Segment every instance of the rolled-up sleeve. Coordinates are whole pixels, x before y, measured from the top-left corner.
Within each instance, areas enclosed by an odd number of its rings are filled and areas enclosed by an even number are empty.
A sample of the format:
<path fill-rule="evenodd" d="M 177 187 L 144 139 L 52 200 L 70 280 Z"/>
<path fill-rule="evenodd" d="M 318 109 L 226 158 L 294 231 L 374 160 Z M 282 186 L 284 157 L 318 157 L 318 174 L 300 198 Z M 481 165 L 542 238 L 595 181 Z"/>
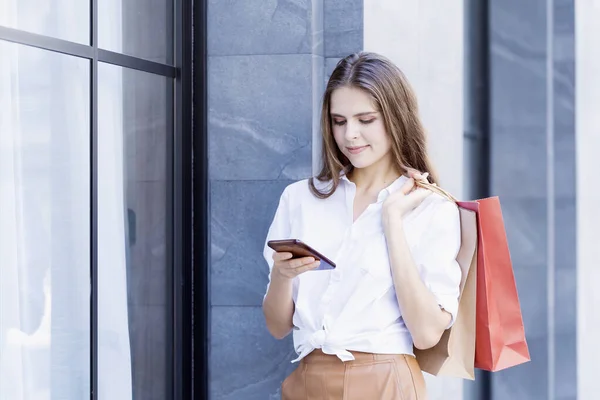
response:
<path fill-rule="evenodd" d="M 265 297 L 268 290 L 271 279 L 271 273 L 274 262 L 272 257 L 274 252 L 266 243 L 271 240 L 289 239 L 291 232 L 289 206 L 289 190 L 286 188 L 280 197 L 279 203 L 267 234 L 267 237 L 264 244 L 263 256 L 267 262 L 269 269 L 267 288 L 265 292 Z"/>
<path fill-rule="evenodd" d="M 422 280 L 436 298 L 440 307 L 451 314 L 451 321 L 447 328 L 452 326 L 457 316 L 459 300 L 461 275 L 461 269 L 456 259 L 461 245 L 461 236 L 460 217 L 458 207 L 452 202 L 444 200 L 433 205 L 433 215 L 419 243 L 418 259 L 417 263 Z"/>

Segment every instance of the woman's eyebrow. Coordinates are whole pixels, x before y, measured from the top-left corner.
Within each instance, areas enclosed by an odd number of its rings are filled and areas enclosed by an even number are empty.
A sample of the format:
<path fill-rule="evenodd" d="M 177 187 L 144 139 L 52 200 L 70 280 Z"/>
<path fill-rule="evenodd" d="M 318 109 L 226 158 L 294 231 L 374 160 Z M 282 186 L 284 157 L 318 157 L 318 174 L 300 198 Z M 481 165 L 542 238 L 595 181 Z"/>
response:
<path fill-rule="evenodd" d="M 367 112 L 362 112 L 354 115 L 354 117 L 358 117 L 365 116 L 378 113 L 376 112 L 378 111 L 371 111 Z M 334 117 L 345 118 L 344 116 L 336 113 L 331 113 L 331 116 Z"/>

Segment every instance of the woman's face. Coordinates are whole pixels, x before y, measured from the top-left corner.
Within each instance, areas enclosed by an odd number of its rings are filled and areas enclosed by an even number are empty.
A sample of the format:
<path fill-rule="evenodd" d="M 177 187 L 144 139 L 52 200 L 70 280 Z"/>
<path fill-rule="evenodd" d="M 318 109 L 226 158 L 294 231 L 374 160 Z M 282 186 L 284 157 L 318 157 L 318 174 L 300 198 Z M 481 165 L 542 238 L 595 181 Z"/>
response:
<path fill-rule="evenodd" d="M 348 87 L 337 88 L 332 92 L 330 104 L 330 111 L 333 132 L 335 140 L 339 148 L 355 168 L 366 168 L 384 160 L 389 161 L 391 154 L 391 141 L 385 129 L 381 113 L 377 111 L 369 94 L 359 89 Z"/>

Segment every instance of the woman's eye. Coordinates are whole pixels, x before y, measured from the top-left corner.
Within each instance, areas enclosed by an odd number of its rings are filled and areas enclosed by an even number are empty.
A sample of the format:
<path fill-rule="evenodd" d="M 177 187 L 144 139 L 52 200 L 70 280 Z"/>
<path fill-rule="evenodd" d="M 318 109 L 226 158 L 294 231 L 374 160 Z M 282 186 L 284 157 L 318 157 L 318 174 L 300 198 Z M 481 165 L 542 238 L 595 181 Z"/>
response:
<path fill-rule="evenodd" d="M 344 120 L 334 120 L 334 124 L 340 126 L 341 126 L 345 125 L 346 121 Z"/>
<path fill-rule="evenodd" d="M 376 119 L 372 118 L 374 119 L 365 120 L 361 120 L 359 121 L 363 124 L 369 124 L 371 123 Z"/>

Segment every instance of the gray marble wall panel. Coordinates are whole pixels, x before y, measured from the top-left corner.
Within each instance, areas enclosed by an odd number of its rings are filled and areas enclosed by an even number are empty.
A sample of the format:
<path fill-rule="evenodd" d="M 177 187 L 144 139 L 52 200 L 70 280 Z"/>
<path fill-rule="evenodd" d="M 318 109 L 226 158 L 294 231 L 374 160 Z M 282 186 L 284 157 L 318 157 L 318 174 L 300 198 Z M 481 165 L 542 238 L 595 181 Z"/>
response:
<path fill-rule="evenodd" d="M 210 178 L 219 180 L 296 179 L 307 177 L 311 172 L 312 115 L 313 111 L 312 96 L 312 55 L 268 55 L 264 56 L 210 56 L 208 68 L 209 90 Z"/>
<path fill-rule="evenodd" d="M 464 0 L 465 19 L 464 42 L 464 131 L 463 151 L 464 198 L 473 199 L 485 196 L 487 177 L 483 176 L 482 166 L 487 163 L 483 139 L 487 132 L 486 114 L 488 81 L 486 72 L 487 46 L 484 35 L 480 34 L 485 25 L 481 15 L 485 12 L 484 3 L 478 0 Z"/>
<path fill-rule="evenodd" d="M 229 400 L 275 400 L 280 398 L 280 386 L 285 377 L 292 372 L 296 365 L 292 365 L 290 361 L 296 357 L 293 348 L 290 337 L 280 341 L 271 339 L 265 326 L 263 314 L 261 307 L 227 307 L 213 306 L 212 311 L 212 330 L 210 367 L 211 375 L 210 399 Z"/>
<path fill-rule="evenodd" d="M 532 362 L 492 374 L 492 399 L 548 399 L 547 358 L 548 354 L 547 275 L 547 214 L 546 85 L 546 2 L 538 0 L 529 2 L 491 0 L 490 4 L 491 26 L 490 48 L 491 52 L 491 129 L 490 133 L 491 151 L 491 195 L 500 195 L 522 309 Z"/>
<path fill-rule="evenodd" d="M 352 53 L 363 50 L 363 0 L 324 0 L 324 29 L 325 57 L 335 57 L 340 58 Z"/>
<path fill-rule="evenodd" d="M 312 105 L 313 109 L 312 116 L 312 170 L 315 175 L 321 170 L 321 159 L 319 156 L 322 152 L 322 138 L 320 125 L 321 123 L 321 116 L 322 102 L 325 85 L 325 58 L 319 55 L 312 55 L 312 61 L 313 65 L 312 84 L 313 89 L 312 94 Z"/>
<path fill-rule="evenodd" d="M 268 267 L 262 256 L 265 237 L 284 187 L 294 181 L 309 177 L 315 167 L 312 156 L 320 152 L 319 122 L 322 93 L 326 76 L 325 35 L 331 54 L 345 54 L 362 50 L 362 1 L 287 0 L 281 1 L 270 0 L 228 1 L 209 0 L 208 5 L 208 95 L 209 171 L 211 190 L 211 265 L 210 272 L 211 288 L 210 391 L 211 399 L 280 399 L 280 383 L 296 367 L 289 362 L 295 357 L 290 337 L 278 342 L 266 330 L 261 305 L 267 282 Z"/>
<path fill-rule="evenodd" d="M 544 1 L 491 0 L 490 4 L 491 96 L 491 195 L 500 195 L 502 204 L 532 362 L 492 374 L 492 399 L 576 399 L 576 356 L 575 181 L 574 111 L 574 5 L 572 0 Z M 547 20 L 547 4 L 554 5 L 552 22 Z M 553 66 L 548 76 L 548 62 Z M 554 281 L 547 280 L 554 275 Z"/>
<path fill-rule="evenodd" d="M 262 256 L 265 237 L 284 187 L 294 181 L 311 175 L 314 98 L 314 90 L 321 90 L 322 85 L 315 86 L 314 81 L 321 83 L 323 64 L 315 72 L 315 54 L 211 56 L 209 62 L 209 159 L 211 186 L 211 325 L 211 399 L 278 399 L 281 382 L 290 371 L 293 348 L 289 338 L 283 341 L 274 340 L 266 330 L 261 304 L 267 281 L 268 267 Z"/>
<path fill-rule="evenodd" d="M 554 257 L 556 265 L 554 314 L 555 318 L 555 338 L 554 353 L 557 361 L 554 376 L 554 391 L 557 399 L 576 399 L 578 395 L 577 388 L 577 285 L 576 252 L 577 228 L 576 224 L 575 117 L 575 19 L 574 0 L 555 0 L 553 17 L 553 77 L 554 95 L 553 104 L 555 175 L 554 173 L 555 196 L 555 242 Z"/>
<path fill-rule="evenodd" d="M 300 54 L 314 54 L 323 55 L 323 0 L 244 0 L 240 1 L 232 0 L 208 0 L 208 55 Z"/>
<path fill-rule="evenodd" d="M 213 180 L 211 190 L 211 198 L 219 200 L 212 203 L 211 238 L 211 280 L 212 294 L 211 301 L 213 306 L 261 306 L 268 279 L 268 267 L 262 255 L 265 238 L 283 189 L 293 181 L 281 180 L 243 181 L 225 181 Z"/>
<path fill-rule="evenodd" d="M 334 58 L 325 58 L 325 84 L 326 84 L 330 77 L 337 64 L 343 57 L 336 57 Z M 350 54 L 349 52 L 348 55 Z"/>

